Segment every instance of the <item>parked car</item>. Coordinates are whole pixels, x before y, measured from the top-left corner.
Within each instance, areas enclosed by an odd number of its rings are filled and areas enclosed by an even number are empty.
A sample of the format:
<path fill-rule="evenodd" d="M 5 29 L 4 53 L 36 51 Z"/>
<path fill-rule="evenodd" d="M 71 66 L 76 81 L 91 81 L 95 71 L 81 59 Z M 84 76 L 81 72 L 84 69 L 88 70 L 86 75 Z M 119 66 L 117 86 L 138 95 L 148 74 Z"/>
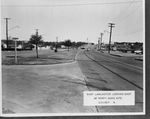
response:
<path fill-rule="evenodd" d="M 142 54 L 142 51 L 140 50 L 135 50 L 134 53 L 138 54 Z"/>
<path fill-rule="evenodd" d="M 87 48 L 87 51 L 90 51 L 90 48 Z"/>

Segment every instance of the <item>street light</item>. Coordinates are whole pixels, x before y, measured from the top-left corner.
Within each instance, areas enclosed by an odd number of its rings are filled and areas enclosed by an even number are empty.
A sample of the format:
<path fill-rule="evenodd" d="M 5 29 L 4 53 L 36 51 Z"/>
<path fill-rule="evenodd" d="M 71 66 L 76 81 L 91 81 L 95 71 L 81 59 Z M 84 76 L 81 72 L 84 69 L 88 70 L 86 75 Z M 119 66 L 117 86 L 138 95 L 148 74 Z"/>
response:
<path fill-rule="evenodd" d="M 19 26 L 16 26 L 8 30 L 9 31 L 16 28 L 19 28 Z"/>
<path fill-rule="evenodd" d="M 104 29 L 104 34 L 105 32 L 110 33 L 109 31 L 105 30 Z"/>
<path fill-rule="evenodd" d="M 100 48 L 100 39 L 102 38 L 98 37 L 98 51 Z"/>
<path fill-rule="evenodd" d="M 105 30 L 104 31 L 103 35 L 106 33 L 111 33 L 109 31 Z M 109 51 L 109 50 L 108 49 L 108 51 Z"/>

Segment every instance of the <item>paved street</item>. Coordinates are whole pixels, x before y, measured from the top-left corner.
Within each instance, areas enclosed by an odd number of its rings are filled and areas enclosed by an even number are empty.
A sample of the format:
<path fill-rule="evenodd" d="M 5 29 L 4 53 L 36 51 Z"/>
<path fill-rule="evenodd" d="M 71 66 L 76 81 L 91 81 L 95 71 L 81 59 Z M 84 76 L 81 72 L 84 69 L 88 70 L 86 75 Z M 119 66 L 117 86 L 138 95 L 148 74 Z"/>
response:
<path fill-rule="evenodd" d="M 133 112 L 142 111 L 143 101 L 143 77 L 142 62 L 140 61 L 136 61 L 132 58 L 126 58 L 122 57 L 122 58 L 105 54 L 90 50 L 91 51 L 83 51 L 79 54 L 78 61 L 82 70 L 82 71 L 86 77 L 86 79 L 85 80 L 90 91 L 91 90 L 105 91 L 122 90 L 135 90 L 135 99 L 136 105 L 134 106 L 124 106 L 102 107 L 97 107 L 98 111 L 101 112 L 105 111 L 108 112 Z M 94 61 L 92 60 L 93 58 L 94 60 Z"/>
<path fill-rule="evenodd" d="M 94 51 L 81 50 L 76 57 L 76 61 L 72 63 L 53 65 L 6 65 L 2 65 L 3 87 L 3 107 L 6 111 L 16 113 L 60 113 L 80 113 L 115 112 L 139 112 L 143 111 L 143 89 L 142 66 L 142 62 L 129 59 L 112 56 Z M 114 91 L 117 90 L 135 90 L 135 98 L 136 106 L 91 106 L 83 106 L 83 91 Z"/>

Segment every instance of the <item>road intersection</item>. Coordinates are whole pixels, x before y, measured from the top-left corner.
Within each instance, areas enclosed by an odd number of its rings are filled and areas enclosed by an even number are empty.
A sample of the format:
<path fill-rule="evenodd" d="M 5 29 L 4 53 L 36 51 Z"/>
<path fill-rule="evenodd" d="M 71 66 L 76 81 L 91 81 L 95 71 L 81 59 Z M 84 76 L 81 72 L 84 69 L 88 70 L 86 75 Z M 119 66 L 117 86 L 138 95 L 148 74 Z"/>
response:
<path fill-rule="evenodd" d="M 104 112 L 102 113 L 113 112 L 143 112 L 143 92 L 139 89 L 128 82 L 121 80 L 121 78 L 117 76 L 103 67 L 99 65 L 95 62 L 85 55 L 85 52 L 90 55 L 91 51 L 80 50 L 76 56 L 76 62 L 54 65 L 2 65 L 2 73 L 3 81 L 2 79 L 3 93 L 3 109 L 7 111 L 7 110 L 11 110 L 11 112 L 16 113 L 99 113 Z M 136 95 L 135 99 L 137 104 L 134 106 L 115 106 L 111 107 L 107 106 L 83 106 L 83 91 L 112 91 L 114 90 L 136 90 Z M 141 80 L 140 87 L 143 83 Z M 96 57 L 101 57 L 100 55 Z M 113 57 L 115 56 L 110 56 Z M 142 73 L 141 74 L 142 77 Z"/>

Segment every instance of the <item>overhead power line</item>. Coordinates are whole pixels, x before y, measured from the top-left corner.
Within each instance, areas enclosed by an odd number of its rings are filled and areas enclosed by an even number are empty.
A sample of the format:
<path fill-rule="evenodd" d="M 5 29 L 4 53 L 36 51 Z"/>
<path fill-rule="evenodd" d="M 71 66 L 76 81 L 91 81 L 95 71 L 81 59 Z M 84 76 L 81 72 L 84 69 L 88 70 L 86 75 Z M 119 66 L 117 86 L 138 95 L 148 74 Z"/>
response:
<path fill-rule="evenodd" d="M 131 11 L 127 14 L 124 16 L 124 19 L 123 17 L 121 21 L 118 21 L 117 25 L 121 23 L 127 18 L 138 8 L 143 4 L 139 4 L 138 6 L 134 7 L 135 8 L 131 10 L 133 11 Z"/>
<path fill-rule="evenodd" d="M 124 4 L 133 3 L 131 2 L 104 2 L 100 3 L 90 3 L 84 4 L 86 3 L 80 4 L 65 4 L 61 5 L 63 4 L 59 5 L 61 4 L 56 5 L 58 4 L 54 5 L 55 4 L 51 5 L 3 5 L 0 7 L 54 7 L 61 6 L 59 7 L 64 6 L 81 6 L 86 5 L 84 6 L 89 5 L 98 5 L 111 4 Z M 140 1 L 134 1 L 135 4 L 137 2 L 137 3 L 142 2 L 141 0 Z"/>
<path fill-rule="evenodd" d="M 137 8 L 140 7 L 140 5 L 142 4 L 142 2 L 136 2 L 135 0 L 132 1 L 129 3 L 121 11 L 119 15 L 115 16 L 115 18 L 112 21 L 118 24 L 125 20 L 129 15 L 134 12 Z M 140 4 L 140 5 L 139 5 Z"/>
<path fill-rule="evenodd" d="M 122 34 L 114 34 L 114 36 L 124 36 L 131 35 L 132 33 L 132 35 L 139 32 L 143 31 L 143 29 L 141 27 L 140 29 L 126 33 Z"/>
<path fill-rule="evenodd" d="M 137 3 L 133 5 L 129 8 L 122 14 L 120 16 L 116 21 L 117 22 L 119 22 L 123 19 L 132 11 L 140 4 L 138 3 Z"/>
<path fill-rule="evenodd" d="M 114 18 L 113 22 L 117 22 L 115 21 L 119 19 L 117 18 L 121 18 L 119 17 L 126 12 L 128 8 L 132 7 L 133 3 L 136 3 L 135 0 L 134 0 L 127 5 L 129 6 L 127 6 L 123 9 L 122 10 L 119 15 Z"/>

